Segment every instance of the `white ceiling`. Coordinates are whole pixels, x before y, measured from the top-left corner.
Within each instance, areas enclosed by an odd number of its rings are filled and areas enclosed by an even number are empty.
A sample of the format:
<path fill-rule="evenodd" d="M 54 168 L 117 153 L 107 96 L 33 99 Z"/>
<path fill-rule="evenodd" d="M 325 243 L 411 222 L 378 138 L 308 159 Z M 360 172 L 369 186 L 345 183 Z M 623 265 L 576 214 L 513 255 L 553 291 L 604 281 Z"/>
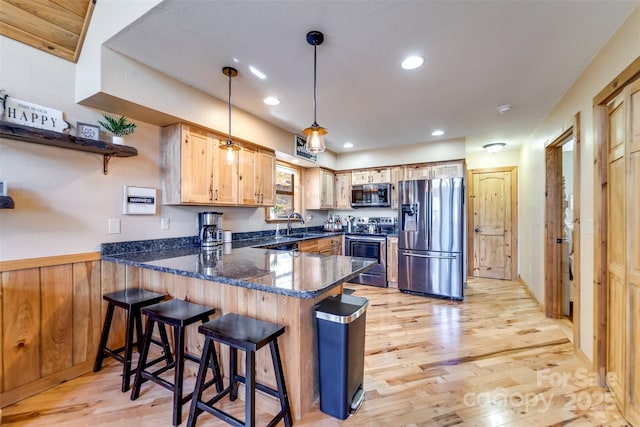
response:
<path fill-rule="evenodd" d="M 317 48 L 317 122 L 328 129 L 327 147 L 337 152 L 465 138 L 470 149 L 498 140 L 515 147 L 521 145 L 640 1 L 480 0 L 436 1 L 422 0 L 165 0 L 105 44 L 109 47 L 226 102 L 228 95 L 228 80 L 221 70 L 223 66 L 235 66 L 240 73 L 232 82 L 232 105 L 297 134 L 313 122 L 313 48 L 305 40 L 309 30 L 323 31 L 326 41 Z M 424 56 L 425 64 L 415 71 L 401 70 L 400 63 L 409 53 Z M 262 103 L 264 96 L 280 97 L 281 105 L 270 107 Z M 268 76 L 262 81 L 249 72 L 250 64 Z M 512 110 L 501 116 L 496 109 L 503 104 L 511 104 Z M 435 128 L 445 130 L 443 137 L 430 136 Z M 354 149 L 343 149 L 344 142 L 353 142 Z"/>

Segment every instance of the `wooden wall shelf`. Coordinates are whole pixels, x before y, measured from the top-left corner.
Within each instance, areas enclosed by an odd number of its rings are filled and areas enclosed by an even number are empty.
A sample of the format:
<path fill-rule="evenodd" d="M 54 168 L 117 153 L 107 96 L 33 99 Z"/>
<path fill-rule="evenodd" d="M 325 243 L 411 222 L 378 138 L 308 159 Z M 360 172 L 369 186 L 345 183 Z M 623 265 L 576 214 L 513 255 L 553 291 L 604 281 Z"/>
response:
<path fill-rule="evenodd" d="M 130 146 L 120 145 L 78 137 L 62 133 L 46 130 L 33 128 L 0 120 L 0 138 L 5 138 L 40 144 L 79 151 L 89 152 L 103 155 L 103 171 L 105 175 L 108 174 L 108 163 L 111 157 L 130 157 L 137 156 L 138 152 L 136 148 Z"/>

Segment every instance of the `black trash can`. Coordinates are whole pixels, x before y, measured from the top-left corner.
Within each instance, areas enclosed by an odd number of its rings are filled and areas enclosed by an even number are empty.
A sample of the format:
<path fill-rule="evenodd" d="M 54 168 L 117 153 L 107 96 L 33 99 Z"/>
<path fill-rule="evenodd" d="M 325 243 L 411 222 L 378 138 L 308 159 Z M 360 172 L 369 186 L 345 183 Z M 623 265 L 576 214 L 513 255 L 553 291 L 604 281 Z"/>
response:
<path fill-rule="evenodd" d="M 349 415 L 357 410 L 364 398 L 363 382 L 364 372 L 364 352 L 367 299 L 344 294 L 340 294 L 327 298 L 314 306 L 316 314 L 318 333 L 318 347 L 320 402 L 321 411 L 339 419 L 346 419 Z"/>

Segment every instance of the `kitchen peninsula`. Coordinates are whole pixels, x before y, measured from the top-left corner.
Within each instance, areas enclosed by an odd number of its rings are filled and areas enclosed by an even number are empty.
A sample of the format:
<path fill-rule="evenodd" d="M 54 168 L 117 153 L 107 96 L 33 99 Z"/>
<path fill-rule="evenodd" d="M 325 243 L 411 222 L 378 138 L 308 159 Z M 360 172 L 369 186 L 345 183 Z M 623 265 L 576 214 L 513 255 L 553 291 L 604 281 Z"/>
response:
<path fill-rule="evenodd" d="M 282 324 L 287 328 L 280 341 L 285 377 L 293 414 L 297 420 L 308 411 L 318 397 L 318 383 L 315 318 L 313 306 L 325 298 L 342 292 L 342 284 L 374 265 L 373 259 L 245 247 L 220 246 L 212 251 L 193 246 L 113 253 L 118 244 L 103 245 L 102 264 L 102 293 L 133 287 L 140 287 L 170 296 L 216 307 L 216 316 L 232 312 Z M 275 387 L 275 380 L 268 350 L 262 349 L 256 356 L 256 380 Z M 204 339 L 197 332 L 196 326 L 187 332 L 187 351 L 200 355 Z M 264 409 L 275 408 L 275 402 L 270 396 L 260 395 L 257 404 Z M 223 348 L 221 358 L 226 373 L 227 348 Z"/>

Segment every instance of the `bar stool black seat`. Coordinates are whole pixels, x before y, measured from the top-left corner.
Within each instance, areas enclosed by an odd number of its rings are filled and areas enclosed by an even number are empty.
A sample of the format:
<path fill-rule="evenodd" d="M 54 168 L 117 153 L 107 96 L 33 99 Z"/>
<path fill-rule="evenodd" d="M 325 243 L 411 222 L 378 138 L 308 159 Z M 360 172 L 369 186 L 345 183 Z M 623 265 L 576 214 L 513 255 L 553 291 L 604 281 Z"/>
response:
<path fill-rule="evenodd" d="M 111 357 L 123 364 L 122 383 L 121 389 L 124 393 L 130 389 L 130 378 L 134 373 L 132 366 L 132 357 L 134 344 L 140 350 L 143 336 L 142 331 L 141 308 L 158 303 L 164 299 L 165 295 L 137 288 L 131 288 L 109 293 L 103 295 L 103 299 L 107 301 L 108 305 L 94 366 L 93 371 L 97 372 L 101 370 L 103 362 L 106 357 Z M 119 307 L 127 311 L 125 345 L 116 349 L 107 348 L 107 344 L 115 307 Z M 161 335 L 163 348 L 170 354 L 166 333 Z M 134 342 L 134 329 L 136 334 L 136 339 Z"/>
<path fill-rule="evenodd" d="M 269 422 L 268 426 L 274 426 L 284 417 L 285 427 L 293 425 L 277 340 L 278 336 L 284 333 L 285 327 L 280 325 L 236 314 L 230 313 L 199 326 L 198 331 L 205 336 L 205 342 L 197 378 L 187 425 L 194 426 L 199 415 L 204 411 L 221 419 L 234 426 L 255 426 L 255 390 L 257 389 L 279 399 L 281 408 L 280 412 Z M 217 394 L 206 402 L 202 400 L 203 391 L 211 385 L 205 383 L 206 367 L 208 362 L 217 359 L 214 341 L 230 346 L 230 383 L 228 387 L 221 391 L 217 388 Z M 276 378 L 277 390 L 255 382 L 255 352 L 261 348 L 269 343 Z M 245 384 L 245 423 L 212 405 L 228 394 L 231 402 L 237 398 L 239 381 Z M 245 365 L 246 371 L 244 377 L 237 374 L 237 349 L 245 351 Z"/>
<path fill-rule="evenodd" d="M 209 320 L 209 316 L 215 312 L 215 308 L 176 299 L 168 301 L 146 307 L 141 310 L 142 314 L 146 315 L 148 319 L 145 330 L 143 344 L 131 395 L 131 400 L 138 399 L 142 383 L 150 380 L 173 392 L 173 425 L 176 426 L 182 422 L 182 407 L 191 397 L 193 392 L 183 396 L 184 359 L 200 363 L 200 358 L 185 352 L 185 333 L 186 327 L 199 321 L 203 323 Z M 149 362 L 147 360 L 155 323 L 157 322 L 161 332 L 165 325 L 173 326 L 174 336 L 174 360 L 168 361 L 167 365 L 153 370 L 149 369 L 165 358 L 161 357 Z M 217 390 L 221 390 L 222 384 L 218 362 L 214 360 L 210 365 L 214 375 L 213 379 L 206 385 L 216 384 Z M 174 369 L 174 379 L 172 383 L 159 376 L 171 369 Z"/>

